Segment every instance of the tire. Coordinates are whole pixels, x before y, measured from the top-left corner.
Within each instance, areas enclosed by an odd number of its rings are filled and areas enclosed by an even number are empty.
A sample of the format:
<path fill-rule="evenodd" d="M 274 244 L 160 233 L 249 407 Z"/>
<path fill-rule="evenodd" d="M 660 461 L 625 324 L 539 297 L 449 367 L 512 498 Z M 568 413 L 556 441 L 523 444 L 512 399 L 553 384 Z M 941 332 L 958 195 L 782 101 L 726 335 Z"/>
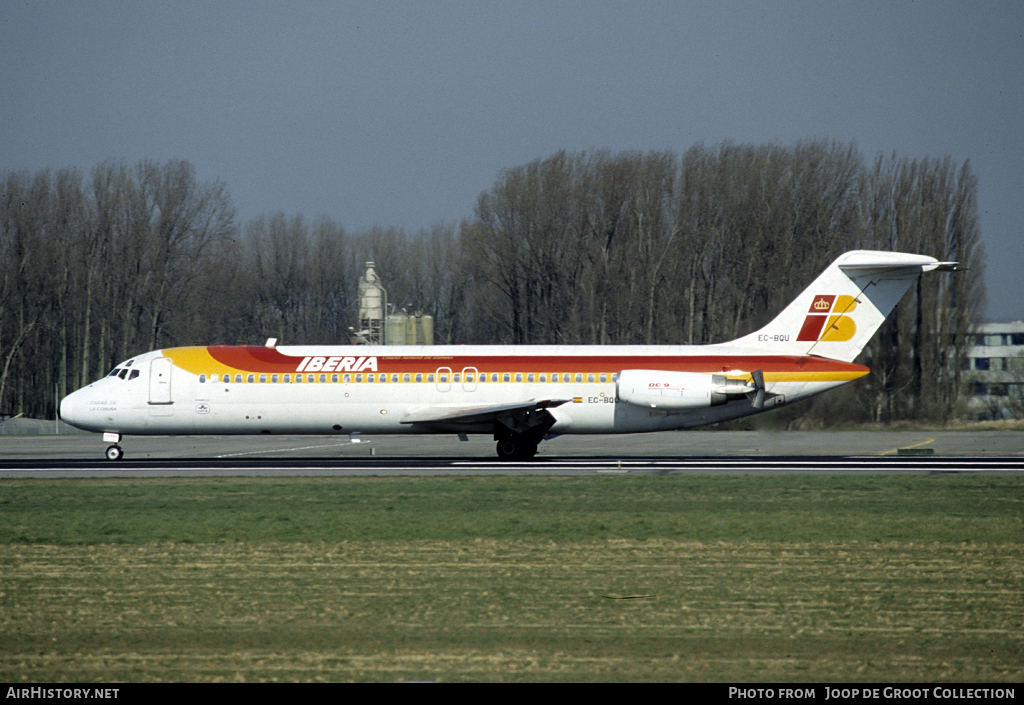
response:
<path fill-rule="evenodd" d="M 497 454 L 500 460 L 514 460 L 518 449 L 517 443 L 509 439 L 505 439 L 497 441 L 496 448 Z"/>
<path fill-rule="evenodd" d="M 497 442 L 496 449 L 499 459 L 505 461 L 527 461 L 533 459 L 537 451 L 537 444 L 521 439 L 502 439 Z"/>

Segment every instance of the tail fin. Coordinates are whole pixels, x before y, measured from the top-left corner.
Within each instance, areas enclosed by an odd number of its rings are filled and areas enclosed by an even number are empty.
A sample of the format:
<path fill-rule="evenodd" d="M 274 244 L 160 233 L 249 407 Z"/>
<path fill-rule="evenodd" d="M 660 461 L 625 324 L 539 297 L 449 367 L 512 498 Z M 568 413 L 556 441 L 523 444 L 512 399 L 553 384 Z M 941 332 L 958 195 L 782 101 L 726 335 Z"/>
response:
<path fill-rule="evenodd" d="M 845 253 L 833 262 L 825 271 L 766 327 L 732 342 L 737 345 L 770 350 L 774 353 L 802 355 L 812 354 L 849 362 L 855 359 L 910 286 L 922 272 L 955 269 L 956 263 L 940 262 L 932 257 L 904 253 L 857 250 Z"/>

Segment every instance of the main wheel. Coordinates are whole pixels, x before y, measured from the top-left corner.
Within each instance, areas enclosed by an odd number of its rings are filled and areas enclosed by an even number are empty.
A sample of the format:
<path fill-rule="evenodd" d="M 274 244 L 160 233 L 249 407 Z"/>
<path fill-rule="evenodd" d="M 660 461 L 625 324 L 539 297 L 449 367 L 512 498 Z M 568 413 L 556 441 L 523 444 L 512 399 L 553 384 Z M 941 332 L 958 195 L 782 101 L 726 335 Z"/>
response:
<path fill-rule="evenodd" d="M 537 451 L 537 444 L 521 439 L 502 439 L 497 442 L 496 447 L 497 453 L 500 460 L 505 460 L 524 461 L 532 459 L 535 455 Z"/>
<path fill-rule="evenodd" d="M 116 461 L 122 459 L 123 455 L 123 450 L 117 445 L 113 445 L 108 447 L 105 454 L 107 459 L 112 461 Z"/>
<path fill-rule="evenodd" d="M 510 440 L 499 440 L 496 445 L 496 450 L 500 460 L 510 460 L 514 459 L 517 447 L 514 441 Z"/>

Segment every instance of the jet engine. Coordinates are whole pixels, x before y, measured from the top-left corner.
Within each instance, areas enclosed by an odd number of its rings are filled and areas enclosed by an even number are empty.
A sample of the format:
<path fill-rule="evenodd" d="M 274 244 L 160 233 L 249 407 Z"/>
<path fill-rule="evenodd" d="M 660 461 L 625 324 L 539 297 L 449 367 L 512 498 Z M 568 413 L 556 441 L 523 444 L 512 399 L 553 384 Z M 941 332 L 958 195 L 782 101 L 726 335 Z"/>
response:
<path fill-rule="evenodd" d="M 672 411 L 678 411 L 719 406 L 735 399 L 746 397 L 759 409 L 763 403 L 764 395 L 763 377 L 760 370 L 753 372 L 750 380 L 731 379 L 724 375 L 660 370 L 624 370 L 618 374 L 617 391 L 619 400 L 637 406 Z"/>

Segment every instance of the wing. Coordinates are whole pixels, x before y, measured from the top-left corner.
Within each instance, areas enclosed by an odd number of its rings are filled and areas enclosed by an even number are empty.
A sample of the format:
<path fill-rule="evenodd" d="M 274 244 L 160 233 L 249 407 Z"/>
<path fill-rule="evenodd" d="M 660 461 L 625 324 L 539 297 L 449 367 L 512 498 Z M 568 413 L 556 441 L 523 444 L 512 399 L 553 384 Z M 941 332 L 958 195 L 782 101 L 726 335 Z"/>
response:
<path fill-rule="evenodd" d="M 544 410 L 556 407 L 571 401 L 571 399 L 553 399 L 551 400 L 531 400 L 514 404 L 481 406 L 431 406 L 415 409 L 399 422 L 403 424 L 448 425 L 471 425 L 498 422 L 514 430 L 521 426 L 531 427 L 536 426 L 531 421 L 551 416 Z"/>

